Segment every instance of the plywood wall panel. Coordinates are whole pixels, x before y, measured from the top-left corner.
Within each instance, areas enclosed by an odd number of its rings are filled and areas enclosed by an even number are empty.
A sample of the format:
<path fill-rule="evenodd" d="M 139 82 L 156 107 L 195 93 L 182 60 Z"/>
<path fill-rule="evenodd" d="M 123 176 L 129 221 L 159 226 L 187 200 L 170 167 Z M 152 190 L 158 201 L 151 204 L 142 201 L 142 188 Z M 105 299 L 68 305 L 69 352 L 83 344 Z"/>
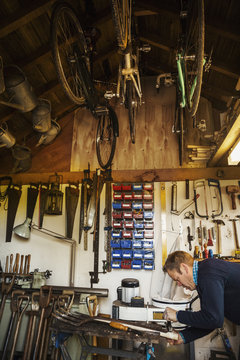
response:
<path fill-rule="evenodd" d="M 149 78 L 142 81 L 144 97 L 144 101 L 143 105 L 139 107 L 136 119 L 136 139 L 135 144 L 131 143 L 129 127 L 128 110 L 119 102 L 113 106 L 118 117 L 119 125 L 119 137 L 117 141 L 115 156 L 113 160 L 112 170 L 119 170 L 153 169 L 168 168 L 178 168 L 178 144 L 176 134 L 171 133 L 174 120 L 175 108 L 175 88 L 162 88 L 158 94 L 155 88 L 155 78 Z M 71 171 L 78 171 L 86 169 L 89 161 L 92 169 L 98 166 L 96 155 L 95 143 L 96 129 L 97 125 L 95 120 L 87 109 L 80 109 L 75 113 L 73 132 L 72 152 L 71 163 Z"/>

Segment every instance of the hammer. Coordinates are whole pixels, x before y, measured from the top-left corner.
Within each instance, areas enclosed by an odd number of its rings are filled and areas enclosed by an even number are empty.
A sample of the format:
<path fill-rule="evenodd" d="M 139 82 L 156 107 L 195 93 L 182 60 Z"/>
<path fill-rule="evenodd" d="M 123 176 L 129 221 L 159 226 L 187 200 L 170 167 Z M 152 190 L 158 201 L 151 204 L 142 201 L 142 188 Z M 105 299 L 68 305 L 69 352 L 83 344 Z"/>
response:
<path fill-rule="evenodd" d="M 236 250 L 240 249 L 238 237 L 237 230 L 236 221 L 238 221 L 238 219 L 228 219 L 233 222 L 234 236 L 236 246 Z"/>
<path fill-rule="evenodd" d="M 220 225 L 225 225 L 224 221 L 220 219 L 216 219 L 212 221 L 217 224 L 217 236 L 218 252 L 220 255 L 222 251 L 221 244 L 221 236 Z"/>
<path fill-rule="evenodd" d="M 226 189 L 227 194 L 231 196 L 232 205 L 232 209 L 235 210 L 236 208 L 235 193 L 238 193 L 239 191 L 239 187 L 235 185 L 229 185 L 231 186 L 227 186 Z"/>

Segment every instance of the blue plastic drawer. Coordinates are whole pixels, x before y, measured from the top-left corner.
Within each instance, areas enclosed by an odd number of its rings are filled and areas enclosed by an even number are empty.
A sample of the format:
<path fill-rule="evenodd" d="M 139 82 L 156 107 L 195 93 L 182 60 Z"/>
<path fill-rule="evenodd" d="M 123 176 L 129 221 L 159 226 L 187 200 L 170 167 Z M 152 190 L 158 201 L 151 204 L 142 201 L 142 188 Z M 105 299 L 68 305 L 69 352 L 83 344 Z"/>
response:
<path fill-rule="evenodd" d="M 133 231 L 134 239 L 143 239 L 144 237 L 144 232 L 142 231 Z"/>
<path fill-rule="evenodd" d="M 137 270 L 142 269 L 142 261 L 140 260 L 133 260 L 132 263 L 132 269 L 136 269 Z"/>
<path fill-rule="evenodd" d="M 121 210 L 121 202 L 113 202 L 112 205 L 113 209 L 116 210 Z"/>
<path fill-rule="evenodd" d="M 128 250 L 124 249 L 123 251 L 122 249 L 122 258 L 125 259 L 131 259 L 133 255 L 132 250 Z"/>
<path fill-rule="evenodd" d="M 133 210 L 142 210 L 143 206 L 144 205 L 140 202 L 133 202 L 132 205 Z"/>
<path fill-rule="evenodd" d="M 144 255 L 144 250 L 138 249 L 134 250 L 133 251 L 133 259 L 143 259 Z"/>
<path fill-rule="evenodd" d="M 144 240 L 143 243 L 143 248 L 153 248 L 153 241 L 149 240 Z"/>
<path fill-rule="evenodd" d="M 120 269 L 121 267 L 121 260 L 113 260 L 111 263 L 111 268 L 116 269 Z"/>
<path fill-rule="evenodd" d="M 121 248 L 130 249 L 132 248 L 132 241 L 130 240 L 121 240 Z"/>
<path fill-rule="evenodd" d="M 133 213 L 133 218 L 137 220 L 142 220 L 143 218 L 143 213 L 144 212 L 140 211 L 135 210 Z"/>
<path fill-rule="evenodd" d="M 112 238 L 115 239 L 120 239 L 122 236 L 122 232 L 120 231 L 112 231 L 111 234 Z"/>
<path fill-rule="evenodd" d="M 147 270 L 153 270 L 154 268 L 154 261 L 150 260 L 145 260 L 143 264 L 144 269 Z"/>
<path fill-rule="evenodd" d="M 134 225 L 135 229 L 139 229 L 137 230 L 141 229 L 144 229 L 144 223 L 143 222 L 139 222 L 135 221 Z"/>
<path fill-rule="evenodd" d="M 132 243 L 132 248 L 135 249 L 142 249 L 143 245 L 143 244 L 142 240 L 134 240 L 133 238 Z"/>
<path fill-rule="evenodd" d="M 122 250 L 120 249 L 116 249 L 112 250 L 112 258 L 114 259 L 119 258 L 117 259 L 121 259 L 122 255 Z"/>
<path fill-rule="evenodd" d="M 110 244 L 111 246 L 111 248 L 120 248 L 121 246 L 120 239 L 112 239 Z"/>
<path fill-rule="evenodd" d="M 152 219 L 153 217 L 153 212 L 151 211 L 144 211 L 143 215 L 144 213 L 144 219 Z"/>
<path fill-rule="evenodd" d="M 154 251 L 152 250 L 145 250 L 144 253 L 144 259 L 147 260 L 154 260 Z"/>
<path fill-rule="evenodd" d="M 141 191 L 143 189 L 143 185 L 141 184 L 133 184 L 132 187 L 133 191 Z"/>

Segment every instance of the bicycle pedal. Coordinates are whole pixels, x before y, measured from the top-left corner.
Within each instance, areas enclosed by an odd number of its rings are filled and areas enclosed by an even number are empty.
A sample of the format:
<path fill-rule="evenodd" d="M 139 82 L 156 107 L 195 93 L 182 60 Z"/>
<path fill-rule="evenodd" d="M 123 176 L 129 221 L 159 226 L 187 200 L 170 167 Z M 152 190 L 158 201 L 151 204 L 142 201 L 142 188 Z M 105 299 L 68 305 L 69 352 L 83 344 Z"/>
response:
<path fill-rule="evenodd" d="M 104 95 L 104 98 L 108 100 L 110 100 L 117 95 L 115 94 L 110 90 L 111 91 L 106 91 Z"/>
<path fill-rule="evenodd" d="M 148 44 L 143 44 L 142 47 L 139 48 L 140 51 L 147 53 L 151 51 L 151 46 Z"/>

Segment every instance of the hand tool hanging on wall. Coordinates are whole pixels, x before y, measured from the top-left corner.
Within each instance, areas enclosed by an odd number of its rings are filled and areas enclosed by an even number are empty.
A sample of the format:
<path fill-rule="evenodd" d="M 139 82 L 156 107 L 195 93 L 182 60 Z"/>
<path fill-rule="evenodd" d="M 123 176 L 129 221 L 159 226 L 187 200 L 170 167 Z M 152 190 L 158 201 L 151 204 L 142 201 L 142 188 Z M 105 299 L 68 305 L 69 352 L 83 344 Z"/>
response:
<path fill-rule="evenodd" d="M 233 211 L 234 210 L 236 210 L 236 207 L 235 194 L 239 192 L 239 187 L 235 185 L 230 185 L 232 186 L 227 186 L 226 189 L 227 194 L 231 196 L 231 201 Z"/>
<path fill-rule="evenodd" d="M 195 180 L 193 184 L 194 191 L 195 207 L 196 213 L 199 217 L 208 219 L 209 217 L 208 213 L 207 198 L 205 182 L 205 180 Z M 197 201 L 199 197 L 197 197 L 197 189 L 203 187 L 204 196 L 205 208 L 205 214 L 200 214 L 198 208 L 198 201 Z"/>
<path fill-rule="evenodd" d="M 36 323 L 37 319 L 37 315 L 39 314 L 39 302 L 40 292 L 33 292 L 31 296 L 31 311 L 27 314 L 29 317 L 29 321 L 28 321 L 26 338 L 24 346 L 24 349 L 23 360 L 29 360 L 31 359 L 32 349 L 35 332 Z"/>
<path fill-rule="evenodd" d="M 42 228 L 43 223 L 43 219 L 45 210 L 45 206 L 48 193 L 49 188 L 49 184 L 43 184 L 41 183 L 39 187 L 39 224 L 39 228 Z"/>
<path fill-rule="evenodd" d="M 62 215 L 62 211 L 63 195 L 64 195 L 62 191 L 61 190 L 63 180 L 63 176 L 56 173 L 53 175 L 49 176 L 49 188 L 45 204 L 45 214 L 52 215 Z"/>
<path fill-rule="evenodd" d="M 66 235 L 68 238 L 72 238 L 73 229 L 75 216 L 79 197 L 79 183 L 69 183 L 69 186 L 65 188 L 66 209 Z"/>
<path fill-rule="evenodd" d="M 235 245 L 236 250 L 239 250 L 240 248 L 238 236 L 237 229 L 236 221 L 237 223 L 238 219 L 228 219 L 233 222 L 233 231 L 234 235 Z"/>
<path fill-rule="evenodd" d="M 166 224 L 166 193 L 165 182 L 161 182 L 160 187 L 160 192 L 161 210 L 161 218 L 162 244 L 162 266 L 164 265 L 167 258 L 167 245 Z"/>
<path fill-rule="evenodd" d="M 39 184 L 30 184 L 30 187 L 28 187 L 27 192 L 27 214 L 26 219 L 24 223 L 17 226 L 13 228 L 14 233 L 22 237 L 23 238 L 27 239 L 30 237 L 31 225 L 32 220 L 35 207 L 37 199 L 38 193 Z"/>
<path fill-rule="evenodd" d="M 221 189 L 219 180 L 212 179 L 208 179 L 208 184 L 210 193 L 212 212 L 212 218 L 217 217 L 221 215 L 223 211 L 223 205 L 222 200 Z M 216 210 L 214 204 L 213 200 L 214 200 L 217 199 L 217 207 Z M 212 189 L 214 193 L 212 195 Z"/>
<path fill-rule="evenodd" d="M 8 191 L 8 209 L 7 218 L 6 237 L 6 242 L 11 242 L 12 232 L 16 214 L 20 199 L 22 193 L 21 186 L 19 185 L 12 185 Z"/>
<path fill-rule="evenodd" d="M 23 290 L 16 290 L 12 292 L 11 297 L 11 302 L 10 306 L 11 310 L 11 315 L 10 320 L 8 326 L 7 332 L 5 337 L 3 351 L 2 356 L 2 360 L 6 360 L 7 359 L 7 355 L 8 347 L 11 337 L 13 330 L 13 328 L 18 309 L 18 297 L 25 294 Z"/>
<path fill-rule="evenodd" d="M 44 316 L 46 309 L 48 306 L 51 300 L 52 296 L 52 287 L 48 286 L 43 286 L 40 288 L 39 305 L 41 310 L 40 317 L 38 325 L 37 335 L 35 345 L 33 356 L 33 360 L 36 360 L 38 357 L 39 350 L 40 344 L 40 339 L 42 331 L 43 322 L 44 320 Z"/>
<path fill-rule="evenodd" d="M 92 198 L 94 194 L 95 196 L 95 204 L 94 208 L 92 203 L 92 212 L 94 211 L 94 223 L 93 240 L 94 262 L 94 268 L 93 272 L 89 272 L 90 276 L 90 280 L 91 286 L 92 288 L 93 283 L 98 283 L 99 281 L 98 275 L 99 273 L 99 233 L 100 211 L 100 196 L 103 186 L 103 176 L 96 171 L 95 177 L 93 180 L 93 189 Z M 91 197 L 90 201 L 89 206 L 91 205 Z M 94 179 L 96 179 L 96 183 L 95 184 Z M 90 213 L 91 217 L 93 213 Z"/>
<path fill-rule="evenodd" d="M 4 275 L 3 273 L 3 278 L 1 286 L 2 300 L 1 299 L 0 316 L 0 323 L 2 318 L 2 317 L 6 300 L 8 295 L 11 291 L 15 281 L 15 275 L 13 274 L 5 273 Z"/>
<path fill-rule="evenodd" d="M 13 343 L 11 347 L 11 351 L 10 355 L 9 360 L 13 360 L 16 346 L 18 338 L 20 327 L 23 316 L 29 304 L 29 300 L 30 300 L 29 296 L 25 295 L 20 295 L 17 300 L 17 319 L 14 336 Z"/>
<path fill-rule="evenodd" d="M 175 182 L 172 183 L 171 192 L 171 212 L 177 212 L 177 183 Z"/>
<path fill-rule="evenodd" d="M 185 182 L 185 198 L 188 199 L 189 199 L 189 179 L 186 179 Z"/>
<path fill-rule="evenodd" d="M 190 233 L 190 228 L 188 225 L 187 228 L 188 233 L 187 238 L 189 246 L 189 251 L 193 250 L 192 249 L 192 242 L 194 239 L 192 235 Z"/>
<path fill-rule="evenodd" d="M 88 233 L 87 222 L 87 211 L 91 195 L 92 189 L 92 179 L 90 179 L 90 165 L 88 162 L 88 169 L 84 169 L 84 177 L 82 181 L 81 192 L 80 209 L 80 213 L 79 234 L 79 244 L 81 243 L 81 239 L 83 230 L 84 230 L 84 250 L 87 250 L 87 237 Z"/>
<path fill-rule="evenodd" d="M 196 199 L 197 199 L 201 196 L 199 194 L 195 194 L 193 199 L 181 208 L 181 210 L 177 211 L 172 211 L 171 213 L 178 216 L 185 210 L 190 206 L 195 203 Z"/>
<path fill-rule="evenodd" d="M 0 177 L 0 205 L 1 207 L 1 203 L 5 201 L 8 195 L 8 193 L 12 183 L 12 178 L 8 176 L 3 176 L 5 177 Z M 4 191 L 1 191 L 1 189 L 2 184 L 7 187 L 6 188 Z"/>
<path fill-rule="evenodd" d="M 105 185 L 105 208 L 104 212 L 105 218 L 105 227 L 104 225 L 105 234 L 104 249 L 106 253 L 106 263 L 105 268 L 106 266 L 106 271 L 109 272 L 111 271 L 111 245 L 110 247 L 111 240 L 112 220 L 112 182 L 113 180 L 111 174 L 111 169 L 107 169 L 109 170 L 106 170 Z"/>
<path fill-rule="evenodd" d="M 221 225 L 225 225 L 224 221 L 220 219 L 216 219 L 212 221 L 217 224 L 217 246 L 218 254 L 222 255 L 222 248 L 221 235 L 221 231 L 220 227 Z"/>

